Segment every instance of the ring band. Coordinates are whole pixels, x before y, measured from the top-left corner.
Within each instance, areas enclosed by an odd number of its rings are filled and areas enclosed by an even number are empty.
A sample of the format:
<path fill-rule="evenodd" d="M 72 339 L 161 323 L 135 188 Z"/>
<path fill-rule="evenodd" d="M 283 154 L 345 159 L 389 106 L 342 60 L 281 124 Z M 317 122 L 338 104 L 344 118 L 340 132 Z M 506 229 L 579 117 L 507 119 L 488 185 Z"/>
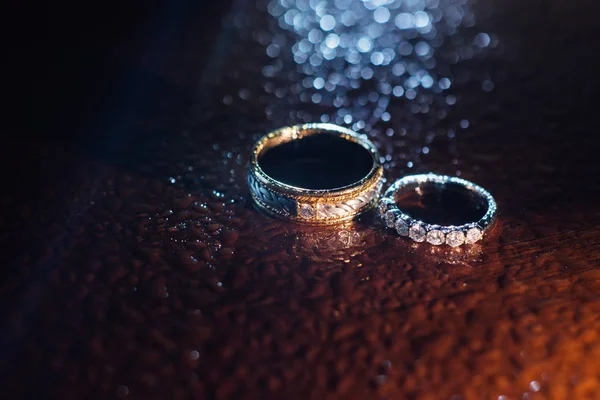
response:
<path fill-rule="evenodd" d="M 247 177 L 251 195 L 258 208 L 273 216 L 299 223 L 318 225 L 329 225 L 347 221 L 376 205 L 382 185 L 383 168 L 380 163 L 377 149 L 366 137 L 346 128 L 326 123 L 312 123 L 281 128 L 271 132 L 259 139 L 252 150 L 248 166 Z"/>
<path fill-rule="evenodd" d="M 485 232 L 490 229 L 496 217 L 497 207 L 496 202 L 490 193 L 481 187 L 464 179 L 430 173 L 426 174 L 407 176 L 398 180 L 388 188 L 379 203 L 379 212 L 388 228 L 395 229 L 400 236 L 406 236 L 417 242 L 427 242 L 434 245 L 448 244 L 449 246 L 456 247 L 465 244 L 472 244 L 482 239 Z M 457 225 L 445 225 L 431 224 L 408 214 L 405 210 L 400 209 L 397 204 L 395 198 L 399 192 L 410 192 L 410 188 L 420 193 L 426 184 L 432 184 L 444 188 L 453 187 L 463 189 L 471 198 L 480 203 L 482 210 L 485 206 L 486 212 L 477 220 Z"/>

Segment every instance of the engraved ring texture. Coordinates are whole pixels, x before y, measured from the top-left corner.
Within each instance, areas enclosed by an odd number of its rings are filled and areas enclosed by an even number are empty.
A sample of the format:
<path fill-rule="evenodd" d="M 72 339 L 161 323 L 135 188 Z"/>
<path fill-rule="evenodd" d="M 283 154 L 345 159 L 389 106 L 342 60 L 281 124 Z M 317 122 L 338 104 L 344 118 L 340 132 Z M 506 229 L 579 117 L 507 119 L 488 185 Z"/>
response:
<path fill-rule="evenodd" d="M 416 242 L 427 242 L 433 245 L 440 245 L 445 244 L 455 247 L 465 244 L 472 244 L 482 239 L 484 235 L 491 227 L 496 217 L 497 209 L 496 202 L 490 193 L 481 187 L 469 181 L 456 177 L 446 176 L 431 173 L 407 176 L 398 180 L 390 186 L 380 200 L 378 208 L 379 213 L 388 228 L 393 229 L 401 236 L 408 237 Z M 484 215 L 478 220 L 459 225 L 442 225 L 430 224 L 413 217 L 398 207 L 395 198 L 397 192 L 412 188 L 418 192 L 423 185 L 433 183 L 441 186 L 452 185 L 465 190 L 487 207 Z"/>
<path fill-rule="evenodd" d="M 364 134 L 359 134 L 349 129 L 328 123 L 310 123 L 286 127 L 272 131 L 257 141 L 252 150 L 247 170 L 247 179 L 251 195 L 257 207 L 270 215 L 293 222 L 314 225 L 330 225 L 347 221 L 376 206 L 382 186 L 383 169 L 377 149 Z M 297 154 L 292 152 L 299 147 L 333 168 L 303 168 L 302 165 L 310 165 L 310 159 L 298 167 L 288 162 Z M 313 186 L 298 184 L 303 182 L 318 181 L 323 176 L 331 175 L 331 169 L 339 172 L 346 181 L 337 181 L 330 185 Z M 280 157 L 269 169 L 267 164 L 269 153 L 276 153 L 278 148 L 291 152 Z M 300 182 L 286 179 L 278 175 L 288 164 L 293 166 L 287 169 L 301 178 Z M 329 150 L 314 147 L 315 140 L 329 143 Z M 336 152 L 337 158 L 328 156 Z M 359 171 L 353 174 L 345 171 Z M 355 167 L 359 163 L 362 169 Z"/>

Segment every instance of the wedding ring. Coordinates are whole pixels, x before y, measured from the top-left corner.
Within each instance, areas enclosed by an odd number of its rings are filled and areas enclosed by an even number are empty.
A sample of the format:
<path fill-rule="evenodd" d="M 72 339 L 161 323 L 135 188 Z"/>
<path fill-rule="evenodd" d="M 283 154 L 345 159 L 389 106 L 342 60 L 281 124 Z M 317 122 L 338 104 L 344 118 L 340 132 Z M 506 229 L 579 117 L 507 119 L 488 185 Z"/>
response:
<path fill-rule="evenodd" d="M 464 179 L 430 173 L 426 174 L 407 176 L 400 179 L 390 186 L 382 197 L 379 204 L 379 212 L 388 228 L 395 229 L 400 236 L 406 236 L 417 242 L 427 242 L 434 245 L 446 244 L 455 247 L 465 244 L 472 244 L 482 239 L 484 235 L 491 227 L 496 217 L 497 207 L 495 200 L 490 193 L 481 187 Z M 428 213 L 427 208 L 435 210 Z"/>
<path fill-rule="evenodd" d="M 379 155 L 375 147 L 366 136 L 336 125 L 324 123 L 312 123 L 281 128 L 265 135 L 253 147 L 248 165 L 247 178 L 252 198 L 259 209 L 273 216 L 299 223 L 318 225 L 336 224 L 353 218 L 376 205 L 382 185 L 383 169 L 379 160 Z"/>

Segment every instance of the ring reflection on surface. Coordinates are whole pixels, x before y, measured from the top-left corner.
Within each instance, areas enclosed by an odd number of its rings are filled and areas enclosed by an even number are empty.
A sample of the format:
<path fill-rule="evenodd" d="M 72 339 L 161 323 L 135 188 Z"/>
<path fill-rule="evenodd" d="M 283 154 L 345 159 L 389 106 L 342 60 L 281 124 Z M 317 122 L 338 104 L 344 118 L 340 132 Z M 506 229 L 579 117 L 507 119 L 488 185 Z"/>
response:
<path fill-rule="evenodd" d="M 485 232 L 490 229 L 496 217 L 496 202 L 489 192 L 477 185 L 461 178 L 431 174 L 427 174 L 407 176 L 397 181 L 387 189 L 379 204 L 379 212 L 388 228 L 395 229 L 400 236 L 406 236 L 417 242 L 427 242 L 434 245 L 446 244 L 455 247 L 465 244 L 472 244 L 482 239 Z"/>
<path fill-rule="evenodd" d="M 375 147 L 365 136 L 337 125 L 322 123 L 314 123 L 281 128 L 274 131 L 261 138 L 253 147 L 248 167 L 248 182 L 253 200 L 258 208 L 271 215 L 294 222 L 318 225 L 336 224 L 353 218 L 374 206 L 381 190 L 383 169 L 379 161 L 379 155 Z"/>

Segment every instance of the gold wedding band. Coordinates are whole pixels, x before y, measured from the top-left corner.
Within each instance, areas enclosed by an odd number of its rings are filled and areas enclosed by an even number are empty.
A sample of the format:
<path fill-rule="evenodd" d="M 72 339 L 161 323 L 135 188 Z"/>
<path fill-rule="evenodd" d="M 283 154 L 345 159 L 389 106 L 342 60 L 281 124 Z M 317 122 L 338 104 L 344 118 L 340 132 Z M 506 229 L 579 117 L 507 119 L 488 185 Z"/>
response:
<path fill-rule="evenodd" d="M 258 208 L 273 216 L 299 223 L 318 225 L 328 225 L 348 221 L 376 205 L 382 185 L 383 170 L 377 149 L 366 137 L 351 130 L 336 125 L 323 123 L 312 123 L 282 128 L 271 132 L 261 138 L 253 147 L 248 166 L 248 182 L 252 197 Z"/>

